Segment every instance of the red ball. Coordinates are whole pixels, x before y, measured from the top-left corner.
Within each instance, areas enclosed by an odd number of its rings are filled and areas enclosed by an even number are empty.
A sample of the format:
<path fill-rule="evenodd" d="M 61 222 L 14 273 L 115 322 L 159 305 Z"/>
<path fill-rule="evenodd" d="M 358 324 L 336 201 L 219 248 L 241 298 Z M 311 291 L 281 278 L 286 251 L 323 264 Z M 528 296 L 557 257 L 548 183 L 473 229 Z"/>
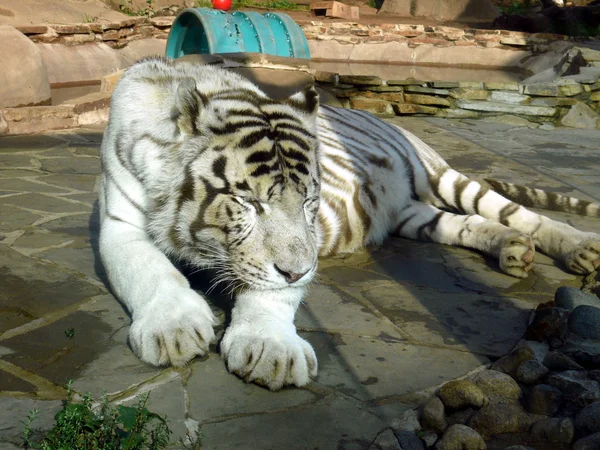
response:
<path fill-rule="evenodd" d="M 232 0 L 212 0 L 212 4 L 215 9 L 226 11 L 230 9 L 232 4 Z"/>

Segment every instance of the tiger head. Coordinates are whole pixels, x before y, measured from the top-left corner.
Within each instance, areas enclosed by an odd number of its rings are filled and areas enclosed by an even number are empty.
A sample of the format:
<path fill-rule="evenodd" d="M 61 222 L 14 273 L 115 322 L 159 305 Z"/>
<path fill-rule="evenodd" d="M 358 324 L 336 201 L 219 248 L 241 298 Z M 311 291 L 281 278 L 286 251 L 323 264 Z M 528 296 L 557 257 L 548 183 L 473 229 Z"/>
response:
<path fill-rule="evenodd" d="M 234 88 L 203 94 L 192 79 L 181 82 L 177 91 L 177 113 L 173 117 L 185 139 L 180 155 L 184 155 L 182 183 L 178 191 L 177 224 L 171 231 L 171 240 L 184 251 L 179 253 L 193 265 L 216 268 L 218 281 L 227 282 L 232 288 L 276 289 L 307 284 L 315 274 L 317 263 L 317 217 L 320 189 L 319 151 L 316 136 L 316 118 L 318 107 L 318 94 L 312 86 L 281 101 L 274 101 L 244 79 L 234 78 Z"/>

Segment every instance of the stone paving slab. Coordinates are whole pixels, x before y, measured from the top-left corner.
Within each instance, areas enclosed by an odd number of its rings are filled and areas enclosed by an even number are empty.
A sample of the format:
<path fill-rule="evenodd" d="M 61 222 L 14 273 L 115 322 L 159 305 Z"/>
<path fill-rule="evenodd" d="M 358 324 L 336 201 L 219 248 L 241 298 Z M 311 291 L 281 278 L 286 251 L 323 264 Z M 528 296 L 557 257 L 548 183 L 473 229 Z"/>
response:
<path fill-rule="evenodd" d="M 279 411 L 273 411 L 263 414 L 250 415 L 212 423 L 208 422 L 202 425 L 203 443 L 208 448 L 216 450 L 221 449 L 243 448 L 248 450 L 305 449 L 338 449 L 355 450 L 368 448 L 373 439 L 380 430 L 386 428 L 386 423 L 350 401 L 338 396 L 331 396 L 310 407 Z"/>
<path fill-rule="evenodd" d="M 5 245 L 0 245 L 0 271 L 2 278 L 2 289 L 0 293 L 1 304 L 3 309 L 0 342 L 4 342 L 9 334 L 15 336 L 21 335 L 16 330 L 20 327 L 33 321 L 41 319 L 56 311 L 80 302 L 92 296 L 101 293 L 102 289 L 89 283 L 78 273 L 66 270 L 53 264 L 28 258 L 16 251 Z"/>
<path fill-rule="evenodd" d="M 342 394 L 364 402 L 376 402 L 382 399 L 394 398 L 399 402 L 404 402 L 404 396 L 441 384 L 449 377 L 451 379 L 463 375 L 472 369 L 488 362 L 488 358 L 470 353 L 419 344 L 410 344 L 388 339 L 384 337 L 378 338 L 360 337 L 349 335 L 313 333 L 302 335 L 313 345 L 319 361 L 319 375 L 317 383 Z"/>
<path fill-rule="evenodd" d="M 112 402 L 132 404 L 140 393 L 150 393 L 149 409 L 167 415 L 173 429 L 173 448 L 182 448 L 178 440 L 200 426 L 204 447 L 214 449 L 322 448 L 367 449 L 378 433 L 390 427 L 402 427 L 400 418 L 442 383 L 468 373 L 507 353 L 523 335 L 532 308 L 551 299 L 558 285 L 580 286 L 581 278 L 568 274 L 550 258 L 538 254 L 533 273 L 523 281 L 500 273 L 494 260 L 468 250 L 395 238 L 380 247 L 322 260 L 319 275 L 297 317 L 299 333 L 314 345 L 320 364 L 319 377 L 303 389 L 285 389 L 275 394 L 230 375 L 215 351 L 182 369 L 154 368 L 140 362 L 126 345 L 130 318 L 109 292 L 97 253 L 98 217 L 96 201 L 99 169 L 99 148 L 104 127 L 97 126 L 34 136 L 0 138 L 0 379 L 0 448 L 16 448 L 23 442 L 21 421 L 33 407 L 41 410 L 37 429 L 48 429 L 65 393 L 64 384 L 71 379 L 76 393 L 107 394 Z M 478 178 L 494 177 L 587 198 L 600 200 L 600 155 L 597 151 L 600 131 L 527 129 L 498 123 L 395 117 L 391 121 L 408 128 L 438 150 L 457 169 Z M 560 213 L 547 214 L 586 230 L 598 230 L 598 221 Z M 213 308 L 222 322 L 225 314 L 217 302 Z"/>

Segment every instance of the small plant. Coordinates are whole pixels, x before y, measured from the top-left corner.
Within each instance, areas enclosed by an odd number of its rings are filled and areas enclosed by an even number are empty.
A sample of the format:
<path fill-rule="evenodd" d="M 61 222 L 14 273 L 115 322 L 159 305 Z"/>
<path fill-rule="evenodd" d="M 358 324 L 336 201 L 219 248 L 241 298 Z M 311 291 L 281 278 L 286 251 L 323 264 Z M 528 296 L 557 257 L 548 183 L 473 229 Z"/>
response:
<path fill-rule="evenodd" d="M 133 0 L 122 0 L 121 4 L 119 6 L 120 11 L 124 14 L 132 16 L 136 14 L 133 8 Z"/>
<path fill-rule="evenodd" d="M 263 3 L 264 7 L 271 9 L 286 10 L 294 10 L 307 9 L 308 5 L 299 5 L 295 3 L 288 0 L 274 0 L 268 1 Z M 257 6 L 261 4 L 258 1 Z"/>
<path fill-rule="evenodd" d="M 268 0 L 264 1 L 256 0 L 233 0 L 231 9 L 250 8 L 265 9 L 288 10 L 309 10 L 309 5 L 299 5 L 289 0 Z M 211 0 L 196 0 L 196 7 L 201 7 L 212 8 L 212 4 Z"/>
<path fill-rule="evenodd" d="M 37 417 L 39 413 L 39 410 L 35 409 L 30 411 L 25 421 L 20 421 L 24 428 L 23 431 L 24 442 L 23 443 L 24 447 L 26 448 L 31 446 L 30 438 L 31 432 L 31 426 L 34 421 Z"/>
<path fill-rule="evenodd" d="M 24 428 L 24 448 L 47 450 L 79 449 L 110 450 L 139 450 L 143 449 L 158 450 L 164 449 L 168 445 L 171 432 L 165 419 L 159 415 L 149 411 L 146 407 L 148 395 L 141 395 L 138 402 L 135 406 L 118 405 L 116 408 L 109 403 L 106 394 L 101 398 L 99 407 L 94 408 L 92 398 L 88 395 L 84 395 L 80 403 L 74 403 L 73 398 L 70 381 L 66 386 L 67 396 L 64 407 L 55 416 L 56 424 L 39 443 L 32 442 L 31 435 L 32 424 L 38 414 L 37 410 L 31 411 L 26 420 L 22 421 Z"/>
<path fill-rule="evenodd" d="M 185 440 L 185 442 L 183 438 L 180 438 L 180 444 L 187 450 L 200 450 L 202 446 L 202 433 L 199 424 L 194 432 L 194 436 L 190 436 L 189 430 Z"/>
<path fill-rule="evenodd" d="M 154 9 L 153 4 L 154 0 L 146 0 L 147 7 L 141 8 L 136 11 L 133 6 L 133 0 L 121 0 L 121 3 L 119 7 L 120 11 L 124 14 L 132 16 L 145 16 L 150 18 L 154 16 L 156 12 Z"/>
<path fill-rule="evenodd" d="M 95 17 L 91 16 L 86 13 L 84 13 L 82 22 L 87 23 L 91 23 L 96 22 L 97 18 L 98 17 Z"/>
<path fill-rule="evenodd" d="M 509 15 L 523 15 L 528 13 L 531 9 L 540 5 L 540 0 L 513 0 L 512 2 L 499 7 L 502 13 Z"/>
<path fill-rule="evenodd" d="M 66 337 L 69 338 L 69 339 L 74 337 L 75 333 L 75 329 L 73 328 L 68 328 L 70 329 L 65 329 L 65 331 L 64 332 Z"/>
<path fill-rule="evenodd" d="M 145 16 L 149 18 L 154 16 L 155 15 L 155 11 L 153 7 L 153 0 L 146 0 L 147 7 L 143 8 L 138 11 L 138 15 L 140 15 Z"/>

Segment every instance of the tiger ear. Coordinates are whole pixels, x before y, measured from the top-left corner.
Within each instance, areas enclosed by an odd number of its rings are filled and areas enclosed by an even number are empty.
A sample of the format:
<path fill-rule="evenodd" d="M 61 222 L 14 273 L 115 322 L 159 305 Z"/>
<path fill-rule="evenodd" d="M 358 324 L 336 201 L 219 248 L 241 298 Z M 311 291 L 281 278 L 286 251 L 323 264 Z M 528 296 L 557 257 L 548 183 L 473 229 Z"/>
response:
<path fill-rule="evenodd" d="M 309 85 L 304 87 L 301 91 L 297 92 L 286 99 L 283 103 L 287 104 L 297 109 L 310 115 L 315 115 L 317 111 L 319 104 L 319 95 L 313 85 Z"/>
<path fill-rule="evenodd" d="M 188 134 L 197 134 L 197 122 L 201 113 L 209 100 L 196 89 L 196 84 L 193 79 L 187 78 L 182 81 L 177 88 L 176 97 L 177 119 L 177 124 L 181 131 Z"/>

